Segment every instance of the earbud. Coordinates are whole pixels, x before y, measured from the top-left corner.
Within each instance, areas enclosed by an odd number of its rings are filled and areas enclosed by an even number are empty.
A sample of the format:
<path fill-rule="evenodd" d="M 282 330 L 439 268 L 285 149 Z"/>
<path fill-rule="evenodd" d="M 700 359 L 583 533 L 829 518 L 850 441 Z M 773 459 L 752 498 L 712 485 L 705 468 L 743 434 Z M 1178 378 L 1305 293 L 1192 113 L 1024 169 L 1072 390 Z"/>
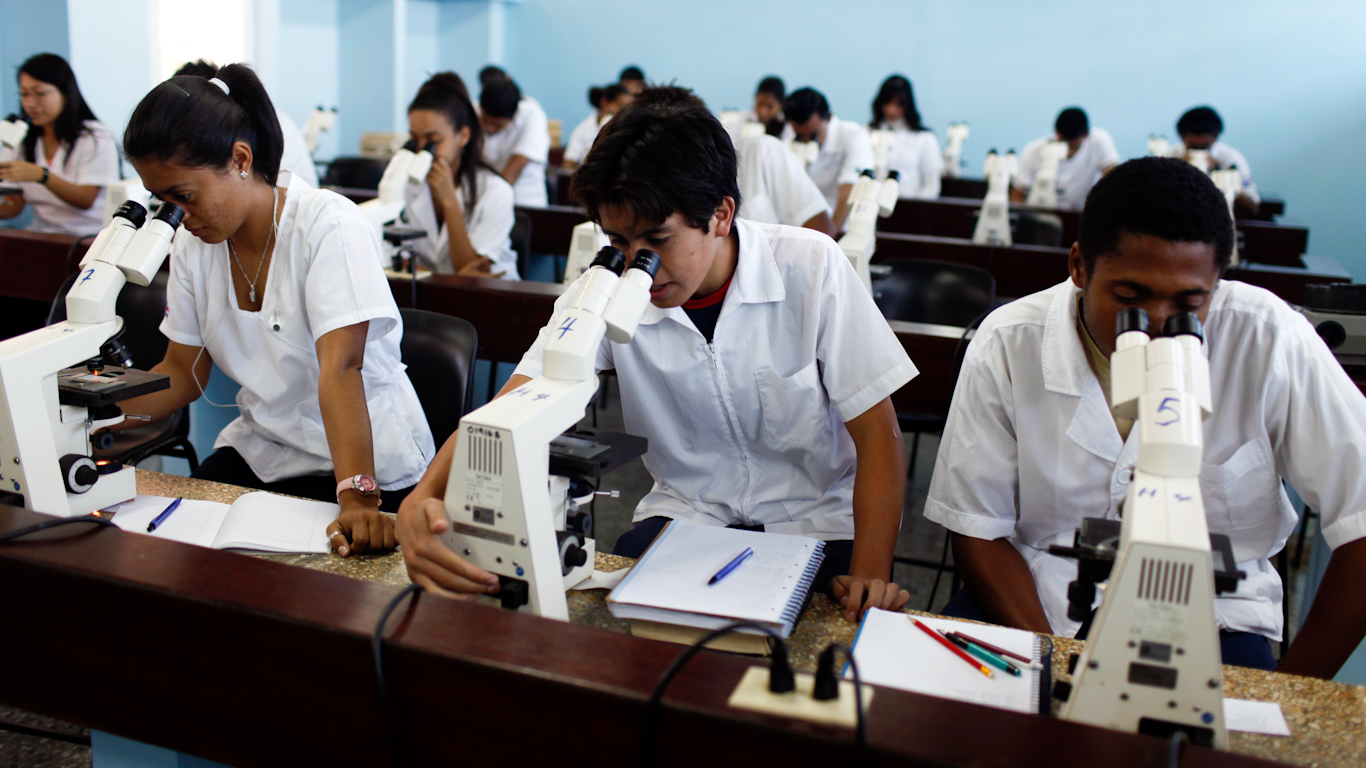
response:
<path fill-rule="evenodd" d="M 272 312 L 271 321 L 271 327 L 274 332 L 280 332 L 282 327 L 279 316 L 278 308 Z"/>

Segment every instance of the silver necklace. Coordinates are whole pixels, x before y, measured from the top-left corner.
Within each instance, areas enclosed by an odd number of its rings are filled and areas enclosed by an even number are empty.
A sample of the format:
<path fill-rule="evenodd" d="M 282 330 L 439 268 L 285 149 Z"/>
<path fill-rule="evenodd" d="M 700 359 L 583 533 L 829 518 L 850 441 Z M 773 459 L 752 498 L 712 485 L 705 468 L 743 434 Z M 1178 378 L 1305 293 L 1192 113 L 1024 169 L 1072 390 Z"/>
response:
<path fill-rule="evenodd" d="M 277 226 L 276 217 L 276 210 L 278 206 L 278 187 L 272 187 L 272 209 L 271 228 L 266 245 L 262 252 L 261 258 L 254 278 L 248 278 L 230 237 L 227 242 L 230 253 L 249 285 L 249 301 L 254 304 L 257 300 L 256 291 L 256 283 L 259 278 L 266 256 L 270 251 L 271 244 L 274 239 Z"/>

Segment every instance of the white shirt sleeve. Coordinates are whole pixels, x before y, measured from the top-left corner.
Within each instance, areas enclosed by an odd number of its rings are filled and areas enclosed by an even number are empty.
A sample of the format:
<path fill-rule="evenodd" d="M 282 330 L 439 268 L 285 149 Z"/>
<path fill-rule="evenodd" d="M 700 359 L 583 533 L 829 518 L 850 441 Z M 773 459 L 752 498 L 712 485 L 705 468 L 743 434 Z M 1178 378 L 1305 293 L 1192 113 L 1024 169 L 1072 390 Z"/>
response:
<path fill-rule="evenodd" d="M 1094 129 L 1091 134 L 1090 138 L 1096 145 L 1095 149 L 1096 155 L 1096 171 L 1100 172 L 1109 167 L 1117 165 L 1122 161 L 1113 139 L 1108 132 L 1100 129 Z"/>
<path fill-rule="evenodd" d="M 842 121 L 841 126 L 845 133 L 844 152 L 838 178 L 838 185 L 856 184 L 861 170 L 875 168 L 875 160 L 868 132 L 864 127 L 855 123 Z"/>
<path fill-rule="evenodd" d="M 170 341 L 192 347 L 204 347 L 197 310 L 196 287 L 198 267 L 191 258 L 187 258 L 185 249 L 179 241 L 192 237 L 188 232 L 180 231 L 175 238 L 170 261 L 170 274 L 167 284 L 166 312 L 159 329 Z"/>
<path fill-rule="evenodd" d="M 495 174 L 480 172 L 479 177 L 479 194 L 473 211 L 466 219 L 466 230 L 472 246 L 479 255 L 497 262 L 503 261 L 505 254 L 510 248 L 510 234 L 515 222 L 514 195 L 512 187 Z M 448 245 L 443 255 L 449 260 Z"/>
<path fill-rule="evenodd" d="M 1223 167 L 1236 167 L 1241 174 L 1243 187 L 1241 193 L 1249 197 L 1255 202 L 1260 203 L 1260 196 L 1253 180 L 1247 160 L 1239 151 L 1225 144 L 1217 143 L 1218 153 L 1217 159 Z M 1210 155 L 1216 154 L 1212 150 Z"/>
<path fill-rule="evenodd" d="M 305 279 L 305 308 L 315 341 L 333 330 L 369 321 L 367 342 L 382 338 L 399 323 L 399 313 L 381 266 L 380 245 L 375 230 L 353 204 L 339 199 L 327 207 L 308 233 L 308 242 L 312 249 Z"/>
<path fill-rule="evenodd" d="M 533 100 L 523 99 L 519 106 L 519 117 L 522 110 L 526 110 L 522 127 L 512 148 L 511 154 L 523 156 L 534 162 L 547 162 L 550 145 L 547 116 L 541 106 Z"/>
<path fill-rule="evenodd" d="M 756 149 L 760 149 L 766 177 L 770 180 L 769 193 L 780 223 L 792 226 L 801 226 L 822 212 L 829 212 L 830 208 L 819 188 L 807 173 L 801 161 L 779 141 L 770 137 L 754 143 Z"/>
<path fill-rule="evenodd" d="M 1042 150 L 1048 139 L 1042 138 L 1032 141 L 1026 145 L 1019 159 L 1019 169 L 1012 181 L 1012 185 L 1023 191 L 1028 191 L 1032 185 L 1035 177 L 1042 165 Z"/>
<path fill-rule="evenodd" d="M 74 142 L 67 161 L 52 168 L 53 173 L 74 184 L 93 184 L 108 183 L 119 179 L 119 152 L 113 136 L 103 125 L 95 121 L 86 121 L 86 131 L 80 134 Z"/>
<path fill-rule="evenodd" d="M 924 510 L 925 517 L 956 533 L 980 539 L 995 539 L 1011 537 L 1016 525 L 1019 488 L 1018 442 L 1015 433 L 1015 408 L 1004 345 L 997 335 L 980 331 L 969 344 L 953 396 Z"/>
<path fill-rule="evenodd" d="M 590 115 L 578 125 L 571 134 L 564 152 L 564 159 L 576 163 L 581 162 L 587 153 L 596 137 L 598 130 L 598 125 L 595 113 Z"/>
<path fill-rule="evenodd" d="M 941 192 L 941 180 L 943 169 L 943 156 L 936 136 L 931 131 L 925 130 L 918 133 L 920 156 L 919 160 L 920 176 L 919 190 L 917 196 L 921 199 L 930 199 L 939 197 Z M 900 180 L 902 184 L 910 183 L 910 180 Z"/>
<path fill-rule="evenodd" d="M 578 294 L 582 281 L 588 277 L 586 273 L 567 288 L 563 294 L 556 300 L 553 313 L 549 323 L 538 332 L 537 339 L 525 353 L 514 371 L 514 375 L 519 375 L 534 379 L 542 375 L 544 349 L 549 340 L 551 331 L 558 326 L 562 313 L 570 306 L 572 301 Z M 614 368 L 609 341 L 605 337 L 599 346 L 595 362 L 595 371 L 599 372 Z"/>

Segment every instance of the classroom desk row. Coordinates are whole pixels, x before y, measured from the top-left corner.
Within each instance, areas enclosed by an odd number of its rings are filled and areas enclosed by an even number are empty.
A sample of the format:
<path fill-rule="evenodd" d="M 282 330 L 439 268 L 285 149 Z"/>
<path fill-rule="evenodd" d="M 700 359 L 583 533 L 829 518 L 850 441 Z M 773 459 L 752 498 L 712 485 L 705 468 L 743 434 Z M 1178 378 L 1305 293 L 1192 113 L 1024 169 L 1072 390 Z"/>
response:
<path fill-rule="evenodd" d="M 979 200 L 985 198 L 988 188 L 988 182 L 983 178 L 957 177 L 944 177 L 941 181 L 941 197 L 974 199 Z M 1285 214 L 1285 202 L 1279 199 L 1263 196 L 1255 219 L 1265 221 L 1274 221 L 1275 217 Z"/>
<path fill-rule="evenodd" d="M 252 557 L 189 546 L 121 531 L 65 529 L 0 547 L 0 612 L 15 619 L 0 636 L 0 653 L 8 661 L 0 692 L 4 703 L 80 725 L 235 766 L 385 765 L 389 763 L 368 638 L 383 608 L 408 579 L 398 552 L 345 559 L 332 555 Z M 658 677 L 683 647 L 629 636 L 625 623 L 607 613 L 602 590 L 569 593 L 571 621 L 566 623 L 424 595 L 401 608 L 389 621 L 384 656 L 388 690 L 413 764 L 601 765 L 603 761 L 632 762 L 638 753 L 646 700 Z M 999 767 L 1019 765 L 1142 767 L 1166 763 L 1166 741 L 878 687 L 868 712 L 868 740 L 878 765 Z M 661 766 L 846 764 L 853 755 L 852 731 L 731 709 L 725 702 L 752 659 L 709 652 L 696 657 L 669 688 L 656 751 Z M 1288 738 L 1232 732 L 1230 753 L 1186 746 L 1181 765 L 1226 768 L 1274 764 L 1345 766 L 1366 762 L 1366 745 L 1360 737 L 1366 688 L 1225 666 L 1225 696 L 1279 702 L 1292 731 Z M 852 642 L 855 631 L 826 596 L 813 594 L 791 639 L 793 665 L 809 673 L 828 642 Z M 139 471 L 138 493 L 231 502 L 246 489 Z M 0 533 L 44 518 L 23 510 L 0 508 Z M 1066 659 L 1080 644 L 1054 637 L 1053 674 L 1066 680 Z M 599 570 L 617 570 L 632 561 L 599 555 Z"/>

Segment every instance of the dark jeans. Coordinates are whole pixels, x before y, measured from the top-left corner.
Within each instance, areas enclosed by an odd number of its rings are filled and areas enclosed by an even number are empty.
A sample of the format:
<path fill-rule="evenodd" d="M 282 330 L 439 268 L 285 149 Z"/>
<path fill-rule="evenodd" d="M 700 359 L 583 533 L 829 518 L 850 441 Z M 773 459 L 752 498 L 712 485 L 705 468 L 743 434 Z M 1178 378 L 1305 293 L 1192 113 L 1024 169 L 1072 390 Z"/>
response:
<path fill-rule="evenodd" d="M 236 450 L 229 446 L 217 450 L 203 461 L 193 474 L 194 478 L 287 495 L 335 503 L 337 482 L 332 475 L 308 475 L 267 483 L 260 479 Z M 411 488 L 382 492 L 380 510 L 387 512 L 396 512 L 402 501 L 411 492 Z"/>
<path fill-rule="evenodd" d="M 632 528 L 621 535 L 616 542 L 612 554 L 626 557 L 639 558 L 671 519 L 663 516 L 655 516 L 634 524 Z M 836 576 L 848 574 L 852 557 L 853 540 L 826 541 L 825 558 L 813 582 L 814 589 L 827 590 L 829 581 Z M 762 526 L 752 526 L 732 525 L 731 528 L 763 532 Z"/>
<path fill-rule="evenodd" d="M 1220 630 L 1220 640 L 1222 663 L 1235 666 L 1246 667 L 1271 671 L 1275 669 L 1276 663 L 1270 647 L 1270 641 L 1265 637 L 1256 633 Z M 963 588 L 953 596 L 941 613 L 945 616 L 986 622 L 991 623 L 982 613 L 969 594 L 967 589 Z"/>

